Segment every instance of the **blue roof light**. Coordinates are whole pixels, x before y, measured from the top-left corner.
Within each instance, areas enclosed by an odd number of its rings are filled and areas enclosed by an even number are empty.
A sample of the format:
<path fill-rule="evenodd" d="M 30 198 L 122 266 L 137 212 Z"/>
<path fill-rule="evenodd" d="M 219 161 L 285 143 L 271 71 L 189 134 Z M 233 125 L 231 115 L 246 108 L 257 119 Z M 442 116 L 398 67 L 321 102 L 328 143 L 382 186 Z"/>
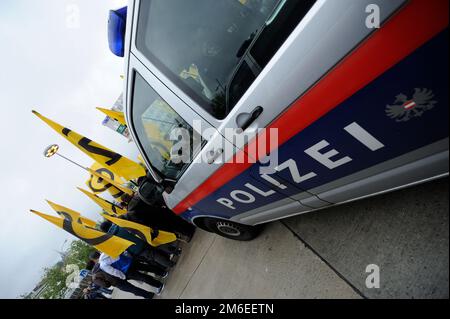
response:
<path fill-rule="evenodd" d="M 110 10 L 109 14 L 108 27 L 108 37 L 109 47 L 112 53 L 120 57 L 124 57 L 124 45 L 126 25 L 127 13 L 127 6 L 117 10 Z"/>

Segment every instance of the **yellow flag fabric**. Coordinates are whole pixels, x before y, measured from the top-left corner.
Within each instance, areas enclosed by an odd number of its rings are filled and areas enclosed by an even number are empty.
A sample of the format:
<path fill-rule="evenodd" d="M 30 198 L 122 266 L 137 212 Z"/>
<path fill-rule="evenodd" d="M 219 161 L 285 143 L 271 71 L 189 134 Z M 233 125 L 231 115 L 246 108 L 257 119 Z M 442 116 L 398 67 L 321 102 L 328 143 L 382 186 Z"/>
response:
<path fill-rule="evenodd" d="M 147 241 L 151 246 L 155 247 L 176 241 L 177 239 L 176 234 L 168 232 L 159 230 L 156 238 L 152 239 L 151 236 L 152 230 L 150 227 L 146 226 L 126 220 L 121 219 L 112 217 L 105 214 L 102 214 L 103 217 L 108 220 L 120 227 L 125 229 L 131 233 L 135 234 L 135 235 L 143 240 Z"/>
<path fill-rule="evenodd" d="M 70 220 L 80 223 L 88 227 L 95 228 L 97 223 L 94 221 L 88 218 L 81 216 L 81 214 L 75 211 L 63 206 L 54 203 L 48 200 L 46 200 L 47 202 L 61 217 L 66 218 L 70 217 Z"/>
<path fill-rule="evenodd" d="M 101 176 L 90 174 L 90 178 L 86 182 L 86 184 L 93 193 L 101 193 L 107 190 L 114 198 L 120 198 L 124 193 L 122 191 L 106 181 L 105 181 L 104 177 L 107 177 L 115 181 L 117 178 L 113 172 L 106 168 L 95 162 L 90 168 L 90 169 L 100 174 Z"/>
<path fill-rule="evenodd" d="M 97 111 L 98 110 L 102 112 L 111 118 L 115 119 L 116 120 L 121 124 L 126 126 L 127 125 L 125 119 L 124 113 L 123 112 L 111 110 L 103 108 L 97 107 Z"/>
<path fill-rule="evenodd" d="M 128 180 L 131 180 L 146 175 L 145 169 L 141 165 L 85 137 L 45 117 L 39 113 L 33 110 L 33 113 L 52 128 L 96 162 L 108 168 L 116 174 Z"/>
<path fill-rule="evenodd" d="M 103 209 L 110 214 L 114 216 L 115 215 L 119 216 L 124 214 L 128 211 L 126 210 L 121 208 L 100 197 L 81 188 L 77 188 L 91 199 L 98 205 Z"/>
<path fill-rule="evenodd" d="M 141 164 L 145 166 L 146 165 L 144 160 L 141 154 L 138 154 L 137 159 L 138 157 L 138 160 Z"/>
<path fill-rule="evenodd" d="M 33 213 L 61 228 L 65 230 L 79 239 L 94 247 L 98 250 L 113 258 L 117 258 L 129 247 L 135 243 L 119 237 L 86 227 L 81 224 L 70 219 L 70 216 L 66 216 L 66 218 L 62 218 L 48 215 L 42 213 L 34 210 L 29 210 Z"/>
<path fill-rule="evenodd" d="M 107 213 L 103 212 L 105 214 L 112 217 L 120 217 L 118 215 L 114 214 Z"/>
<path fill-rule="evenodd" d="M 154 114 L 159 114 L 157 113 L 166 114 L 174 114 L 173 110 L 164 100 L 158 99 L 151 104 L 151 108 L 152 112 L 151 113 L 145 112 L 142 117 L 142 122 L 145 133 L 149 140 L 153 141 L 152 146 L 156 150 L 158 150 L 162 157 L 169 161 L 171 157 L 171 150 L 176 142 L 171 140 L 167 139 L 166 134 L 160 129 L 159 124 L 154 118 Z"/>
<path fill-rule="evenodd" d="M 91 169 L 88 169 L 89 172 L 93 175 L 97 177 L 102 179 L 109 184 L 110 184 L 121 191 L 129 195 L 133 196 L 134 194 L 134 192 L 130 189 L 113 180 L 106 176 L 98 172 Z"/>

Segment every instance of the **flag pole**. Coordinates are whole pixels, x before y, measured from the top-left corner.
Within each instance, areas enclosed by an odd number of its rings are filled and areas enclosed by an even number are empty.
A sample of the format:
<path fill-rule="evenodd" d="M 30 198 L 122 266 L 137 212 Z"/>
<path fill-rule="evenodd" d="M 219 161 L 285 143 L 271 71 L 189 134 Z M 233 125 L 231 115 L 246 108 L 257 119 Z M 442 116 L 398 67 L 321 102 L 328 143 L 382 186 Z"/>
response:
<path fill-rule="evenodd" d="M 72 160 L 65 156 L 59 153 L 57 153 L 55 154 L 62 158 L 68 161 L 81 168 L 87 171 L 88 171 L 86 167 L 84 167 L 81 165 Z"/>
<path fill-rule="evenodd" d="M 44 156 L 47 158 L 49 158 L 55 155 L 57 155 L 62 158 L 83 169 L 89 172 L 88 168 L 85 167 L 72 160 L 65 156 L 59 153 L 58 154 L 59 149 L 59 145 L 55 144 L 53 144 L 49 146 L 44 150 Z"/>
<path fill-rule="evenodd" d="M 67 157 L 59 153 L 59 145 L 55 144 L 53 144 L 49 146 L 44 150 L 44 155 L 47 159 L 55 155 L 57 155 L 62 158 L 83 169 L 89 173 L 90 175 L 95 174 L 95 171 L 94 173 L 88 168 L 81 165 Z M 134 181 L 130 180 L 131 183 L 137 187 L 138 186 Z M 116 186 L 115 187 L 120 189 L 120 187 Z M 106 178 L 106 177 L 107 176 L 103 177 Z"/>

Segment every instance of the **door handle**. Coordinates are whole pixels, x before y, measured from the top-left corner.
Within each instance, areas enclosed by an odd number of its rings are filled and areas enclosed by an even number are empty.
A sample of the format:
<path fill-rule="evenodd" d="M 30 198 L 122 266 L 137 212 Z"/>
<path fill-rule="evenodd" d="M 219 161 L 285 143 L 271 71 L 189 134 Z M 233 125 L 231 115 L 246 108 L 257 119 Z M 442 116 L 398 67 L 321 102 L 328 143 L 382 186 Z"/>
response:
<path fill-rule="evenodd" d="M 261 106 L 257 106 L 252 112 L 249 118 L 240 126 L 238 127 L 241 128 L 243 132 L 244 131 L 263 113 L 263 109 Z"/>

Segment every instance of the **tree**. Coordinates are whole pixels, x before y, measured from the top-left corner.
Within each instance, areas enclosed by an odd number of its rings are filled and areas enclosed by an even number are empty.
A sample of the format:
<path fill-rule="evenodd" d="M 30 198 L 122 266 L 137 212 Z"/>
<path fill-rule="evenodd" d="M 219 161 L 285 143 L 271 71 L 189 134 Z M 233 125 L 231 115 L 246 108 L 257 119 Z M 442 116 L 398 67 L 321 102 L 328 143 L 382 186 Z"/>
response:
<path fill-rule="evenodd" d="M 44 284 L 47 286 L 41 296 L 42 298 L 47 299 L 56 299 L 61 298 L 66 290 L 66 285 L 65 285 L 67 274 L 65 272 L 61 263 L 58 263 L 52 267 L 44 269 Z"/>
<path fill-rule="evenodd" d="M 83 241 L 79 240 L 77 240 L 72 242 L 70 247 L 68 251 L 68 254 L 65 260 L 65 265 L 74 264 L 76 265 L 81 269 L 85 267 L 86 263 L 89 259 L 89 255 L 94 251 L 95 251 L 95 248 L 94 248 Z"/>
<path fill-rule="evenodd" d="M 40 297 L 46 299 L 58 299 L 63 297 L 67 289 L 66 282 L 70 272 L 65 271 L 68 265 L 75 265 L 79 270 L 83 269 L 89 260 L 89 256 L 91 252 L 95 251 L 95 248 L 80 240 L 74 240 L 63 256 L 62 260 L 51 267 L 47 268 L 44 268 L 44 273 L 40 282 L 46 287 Z M 30 298 L 30 294 L 23 294 L 21 298 Z"/>

